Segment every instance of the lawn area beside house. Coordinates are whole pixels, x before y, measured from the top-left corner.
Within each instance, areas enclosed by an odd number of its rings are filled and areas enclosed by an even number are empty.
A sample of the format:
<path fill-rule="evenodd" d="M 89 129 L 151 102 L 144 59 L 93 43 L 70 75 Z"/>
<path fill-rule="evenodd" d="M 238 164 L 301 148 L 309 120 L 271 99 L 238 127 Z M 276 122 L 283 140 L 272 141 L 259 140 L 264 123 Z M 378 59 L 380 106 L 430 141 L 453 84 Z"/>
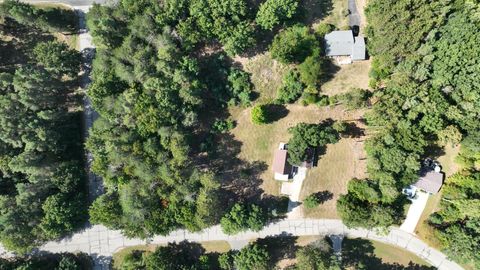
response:
<path fill-rule="evenodd" d="M 332 64 L 331 69 L 332 78 L 321 86 L 321 93 L 329 96 L 338 94 L 345 93 L 355 88 L 368 89 L 369 78 L 368 74 L 370 69 L 371 60 L 367 60 L 363 61 L 354 62 L 349 65 L 342 65 L 340 66 Z"/>
<path fill-rule="evenodd" d="M 317 166 L 309 170 L 303 185 L 300 197 L 301 201 L 311 194 L 319 192 L 328 192 L 330 198 L 318 206 L 312 209 L 303 208 L 303 210 L 306 218 L 330 218 L 335 219 L 339 218 L 336 209 L 336 201 L 340 195 L 346 193 L 348 181 L 354 178 L 361 178 L 364 174 L 365 162 L 361 160 L 363 149 L 363 142 L 356 142 L 360 139 L 346 138 L 341 140 L 337 143 L 332 145 L 328 145 L 326 152 L 319 161 Z"/>
<path fill-rule="evenodd" d="M 306 106 L 292 104 L 285 107 L 288 112 L 286 116 L 272 123 L 264 125 L 256 125 L 251 122 L 250 115 L 250 109 L 241 110 L 237 107 L 231 111 L 232 117 L 238 124 L 232 131 L 235 139 L 241 142 L 241 151 L 238 157 L 249 162 L 260 161 L 268 165 L 268 169 L 262 173 L 261 177 L 263 181 L 262 188 L 266 193 L 271 194 L 278 195 L 279 191 L 280 183 L 273 178 L 272 164 L 274 151 L 280 142 L 288 142 L 289 137 L 288 128 L 292 127 L 301 122 L 310 123 L 318 123 L 326 119 L 330 118 L 334 120 L 353 120 L 358 119 L 362 116 L 362 111 L 345 111 L 342 106 L 328 107 L 319 107 L 314 105 Z M 316 179 L 325 172 L 315 169 L 308 172 L 306 183 L 310 179 Z M 333 158 L 339 161 L 344 159 L 348 159 L 354 154 L 347 150 L 343 150 L 340 154 L 346 156 Z"/>

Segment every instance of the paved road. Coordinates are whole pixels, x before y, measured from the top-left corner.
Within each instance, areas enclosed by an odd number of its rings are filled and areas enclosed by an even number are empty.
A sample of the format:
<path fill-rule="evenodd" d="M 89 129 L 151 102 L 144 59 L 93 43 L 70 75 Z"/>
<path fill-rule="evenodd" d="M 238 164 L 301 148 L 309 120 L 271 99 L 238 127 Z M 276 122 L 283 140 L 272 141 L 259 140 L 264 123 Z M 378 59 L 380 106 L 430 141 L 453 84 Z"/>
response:
<path fill-rule="evenodd" d="M 88 10 L 90 6 L 80 7 L 75 7 L 79 20 L 79 29 L 78 48 L 82 54 L 83 60 L 84 72 L 81 78 L 81 86 L 85 93 L 90 81 L 90 76 L 91 65 L 95 52 L 95 48 L 92 42 L 92 38 L 86 29 L 85 14 Z M 91 202 L 104 192 L 102 179 L 93 173 L 90 168 L 93 160 L 93 157 L 91 153 L 87 152 L 86 157 L 87 160 L 86 169 L 88 176 L 89 200 Z M 98 115 L 93 109 L 89 97 L 85 94 L 83 100 L 84 111 L 83 109 L 84 130 L 83 135 L 85 142 L 89 134 L 89 131 Z"/>
<path fill-rule="evenodd" d="M 246 232 L 231 236 L 224 234 L 219 226 L 214 226 L 198 233 L 193 233 L 183 230 L 177 230 L 166 236 L 156 236 L 148 243 L 155 244 L 162 244 L 170 242 L 180 242 L 185 240 L 198 242 L 205 241 L 217 241 L 222 240 L 235 243 L 246 243 L 247 240 L 277 235 L 303 236 L 308 235 L 341 235 L 352 238 L 360 237 L 394 245 L 412 252 L 440 270 L 462 270 L 463 268 L 451 261 L 442 253 L 430 247 L 415 236 L 396 228 L 391 230 L 388 235 L 382 235 L 370 230 L 358 229 L 348 229 L 340 220 L 318 219 L 298 219 L 294 220 L 284 220 L 269 225 L 259 232 Z M 96 225 L 67 239 L 57 242 L 51 242 L 41 247 L 40 250 L 55 252 L 70 252 L 81 251 L 90 254 L 97 263 L 97 269 L 106 269 L 112 254 L 119 249 L 130 246 L 147 244 L 143 239 L 128 239 L 118 231 L 109 230 L 102 226 Z"/>
<path fill-rule="evenodd" d="M 358 27 L 361 25 L 361 17 L 358 11 L 356 3 L 356 0 L 348 0 L 348 8 L 350 12 L 349 17 L 349 24 L 351 27 L 355 26 L 359 26 Z"/>
<path fill-rule="evenodd" d="M 83 7 L 90 6 L 94 3 L 103 4 L 112 2 L 112 0 L 62 0 L 58 1 L 54 0 L 22 0 L 23 2 L 27 2 L 32 4 L 39 3 L 60 3 L 72 6 L 73 7 Z"/>

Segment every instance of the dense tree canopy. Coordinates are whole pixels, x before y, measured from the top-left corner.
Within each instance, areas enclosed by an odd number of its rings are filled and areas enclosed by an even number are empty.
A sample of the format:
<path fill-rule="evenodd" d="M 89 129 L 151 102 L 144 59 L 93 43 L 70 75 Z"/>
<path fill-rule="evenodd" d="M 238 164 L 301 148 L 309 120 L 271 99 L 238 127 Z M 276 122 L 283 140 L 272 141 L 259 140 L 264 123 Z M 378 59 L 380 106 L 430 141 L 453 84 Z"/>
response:
<path fill-rule="evenodd" d="M 369 24 L 367 31 L 369 52 L 374 58 L 371 71 L 372 85 L 376 87 L 373 109 L 367 116 L 367 122 L 374 135 L 367 142 L 369 180 L 357 180 L 350 183 L 348 194 L 340 198 L 337 207 L 346 224 L 363 227 L 378 226 L 386 227 L 399 222 L 403 211 L 401 189 L 417 180 L 421 157 L 429 156 L 428 149 L 449 144 L 464 144 L 458 159 L 465 165 L 476 170 L 474 163 L 478 162 L 478 136 L 480 129 L 478 118 L 480 77 L 473 75 L 478 73 L 480 66 L 478 58 L 480 35 L 478 29 L 480 22 L 473 3 L 469 1 L 374 1 L 369 2 L 366 14 Z M 462 261 L 478 261 L 474 254 L 478 254 L 478 245 L 469 239 L 478 238 L 476 230 L 476 203 L 473 197 L 456 198 L 433 218 L 442 235 L 447 250 L 453 257 Z M 446 197 L 450 196 L 453 185 L 446 183 Z M 455 175 L 453 182 L 471 181 Z M 471 211 L 461 208 L 462 204 L 472 206 Z M 379 211 L 383 212 L 382 216 L 376 215 Z"/>
<path fill-rule="evenodd" d="M 267 0 L 260 5 L 259 10 L 256 16 L 256 22 L 264 29 L 272 30 L 275 26 L 281 23 L 286 20 L 293 18 L 297 10 L 298 4 L 299 6 L 298 0 Z"/>
<path fill-rule="evenodd" d="M 4 19 L 4 29 L 21 29 L 31 36 L 32 43 L 27 42 L 19 35 L 15 46 L 10 46 L 4 62 L 13 62 L 10 69 L 0 70 L 0 149 L 0 180 L 2 189 L 0 193 L 0 241 L 8 249 L 24 252 L 46 241 L 59 239 L 73 232 L 86 221 L 85 190 L 80 131 L 80 115 L 75 110 L 76 103 L 69 98 L 74 92 L 67 86 L 75 84 L 80 66 L 80 55 L 62 43 L 55 41 L 40 42 L 41 39 L 53 40 L 53 36 L 32 26 L 41 26 L 30 20 L 41 20 L 31 14 L 42 14 L 46 12 L 15 1 L 7 1 L 0 6 L 4 15 L 10 18 Z M 9 32 L 13 37 L 20 32 Z"/>

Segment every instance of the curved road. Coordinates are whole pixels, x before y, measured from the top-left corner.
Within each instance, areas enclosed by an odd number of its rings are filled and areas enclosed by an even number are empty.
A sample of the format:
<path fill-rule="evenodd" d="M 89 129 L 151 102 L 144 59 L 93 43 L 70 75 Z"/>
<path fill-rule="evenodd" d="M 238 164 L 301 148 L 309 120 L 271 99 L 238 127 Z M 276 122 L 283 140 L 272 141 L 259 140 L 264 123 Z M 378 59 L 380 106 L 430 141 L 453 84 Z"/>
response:
<path fill-rule="evenodd" d="M 269 236 L 282 235 L 302 236 L 309 235 L 341 235 L 352 238 L 365 238 L 397 246 L 413 253 L 422 258 L 432 265 L 441 270 L 462 270 L 463 268 L 451 261 L 441 252 L 432 248 L 412 234 L 402 231 L 397 228 L 392 229 L 388 235 L 382 235 L 372 230 L 358 229 L 349 229 L 340 220 L 320 219 L 296 219 L 292 220 L 284 220 L 270 224 L 257 233 L 249 231 L 235 235 L 225 235 L 218 225 L 197 233 L 192 233 L 185 230 L 177 230 L 166 236 L 157 236 L 149 240 L 148 244 L 162 244 L 170 242 L 193 241 L 197 242 L 206 241 L 217 241 L 221 240 L 233 243 L 238 242 L 246 242 L 251 239 L 262 238 Z M 146 240 L 136 239 L 130 239 L 122 235 L 120 231 L 109 230 L 103 226 L 96 225 L 59 242 L 50 242 L 40 248 L 41 251 L 58 252 L 70 252 L 81 251 L 90 254 L 96 263 L 96 269 L 107 269 L 112 254 L 119 249 L 130 246 L 147 244 Z"/>

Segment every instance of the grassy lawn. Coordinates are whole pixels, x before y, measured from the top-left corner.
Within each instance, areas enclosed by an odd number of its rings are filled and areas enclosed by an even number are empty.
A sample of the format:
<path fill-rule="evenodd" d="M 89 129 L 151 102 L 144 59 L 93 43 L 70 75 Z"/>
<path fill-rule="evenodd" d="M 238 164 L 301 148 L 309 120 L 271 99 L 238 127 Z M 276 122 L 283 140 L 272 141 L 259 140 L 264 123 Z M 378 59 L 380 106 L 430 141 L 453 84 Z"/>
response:
<path fill-rule="evenodd" d="M 358 177 L 355 173 L 355 165 L 360 162 L 355 154 L 355 139 L 341 139 L 338 143 L 332 145 L 328 145 L 326 153 L 320 159 L 317 167 L 312 168 L 308 173 L 303 185 L 300 197 L 302 200 L 310 194 L 322 191 L 328 191 L 333 197 L 319 206 L 312 209 L 304 209 L 305 216 L 313 218 L 339 218 L 336 211 L 336 201 L 340 194 L 345 194 L 347 191 L 347 183 L 351 178 Z"/>
<path fill-rule="evenodd" d="M 344 15 L 346 15 L 348 8 L 348 2 L 343 0 L 332 0 L 322 1 L 308 0 L 306 5 L 307 9 L 307 14 L 308 20 L 314 24 L 314 27 L 320 23 L 328 23 L 336 26 L 337 29 L 348 29 L 348 17 Z"/>
<path fill-rule="evenodd" d="M 356 62 L 350 65 L 332 66 L 337 70 L 332 72 L 333 78 L 325 83 L 321 87 L 321 93 L 328 95 L 333 95 L 347 92 L 355 88 L 368 89 L 369 78 L 368 73 L 370 69 L 371 60 Z"/>
<path fill-rule="evenodd" d="M 364 269 L 386 270 L 403 269 L 403 267 L 407 267 L 412 263 L 417 265 L 417 268 L 408 268 L 411 269 L 435 269 L 422 259 L 410 252 L 394 246 L 370 240 L 362 239 L 356 238 L 358 239 L 344 239 L 342 247 L 342 259 L 347 262 L 350 261 L 361 261 L 367 267 Z"/>
<path fill-rule="evenodd" d="M 281 86 L 283 77 L 287 72 L 293 68 L 293 66 L 283 64 L 271 58 L 270 54 L 268 53 L 260 54 L 248 59 L 246 58 L 242 59 L 243 61 L 245 71 L 251 73 L 251 80 L 255 87 L 255 91 L 260 94 L 256 102 L 269 102 L 274 100 L 277 96 L 277 89 Z"/>
<path fill-rule="evenodd" d="M 251 122 L 250 108 L 243 110 L 236 108 L 231 111 L 233 119 L 237 122 L 237 126 L 232 131 L 235 139 L 241 142 L 241 152 L 238 157 L 249 162 L 262 161 L 268 165 L 268 169 L 261 175 L 263 182 L 262 187 L 266 193 L 277 195 L 279 192 L 280 182 L 273 180 L 272 163 L 274 150 L 280 142 L 287 142 L 290 137 L 287 129 L 301 122 L 310 123 L 318 123 L 323 120 L 329 118 L 336 120 L 349 120 L 358 119 L 363 113 L 359 111 L 345 111 L 341 106 L 331 107 L 319 107 L 312 105 L 306 107 L 294 104 L 286 106 L 288 113 L 286 116 L 273 123 L 264 125 L 256 125 Z M 344 157 L 338 157 L 336 153 L 330 158 L 339 161 L 345 158 L 349 158 L 354 153 L 345 150 L 340 154 Z M 324 172 L 315 168 L 308 175 L 308 179 L 318 179 Z M 340 144 L 340 148 L 345 147 Z"/>

